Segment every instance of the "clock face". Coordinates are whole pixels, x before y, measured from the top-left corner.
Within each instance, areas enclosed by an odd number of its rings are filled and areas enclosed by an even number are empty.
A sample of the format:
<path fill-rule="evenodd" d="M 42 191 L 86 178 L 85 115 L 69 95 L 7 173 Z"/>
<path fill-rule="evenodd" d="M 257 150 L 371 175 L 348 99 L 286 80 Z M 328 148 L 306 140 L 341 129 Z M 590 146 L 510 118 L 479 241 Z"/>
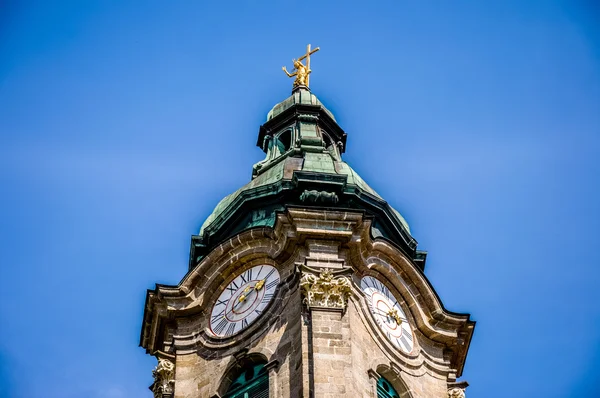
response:
<path fill-rule="evenodd" d="M 361 288 L 367 296 L 367 302 L 369 309 L 378 325 L 390 341 L 402 350 L 407 353 L 411 352 L 413 347 L 413 338 L 412 331 L 405 314 L 401 308 L 397 300 L 386 286 L 377 279 L 370 276 L 367 276 L 361 279 Z"/>
<path fill-rule="evenodd" d="M 212 335 L 220 337 L 228 337 L 244 329 L 260 316 L 273 297 L 281 278 L 275 267 L 268 265 L 263 265 L 251 268 L 241 273 L 227 285 L 213 306 L 210 318 L 209 328 Z"/>

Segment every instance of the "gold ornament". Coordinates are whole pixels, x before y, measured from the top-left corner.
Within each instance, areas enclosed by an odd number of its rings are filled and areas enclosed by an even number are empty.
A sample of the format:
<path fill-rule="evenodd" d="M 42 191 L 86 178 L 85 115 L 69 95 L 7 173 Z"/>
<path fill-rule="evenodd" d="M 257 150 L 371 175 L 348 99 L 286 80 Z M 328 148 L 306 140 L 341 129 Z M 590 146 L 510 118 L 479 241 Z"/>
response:
<path fill-rule="evenodd" d="M 312 71 L 310 68 L 310 55 L 318 51 L 321 48 L 318 47 L 311 51 L 311 45 L 307 44 L 307 53 L 297 59 L 293 59 L 293 63 L 295 70 L 292 74 L 288 72 L 285 66 L 282 67 L 282 70 L 286 73 L 288 77 L 296 77 L 293 84 L 294 87 L 302 86 L 309 87 L 309 75 Z M 300 61 L 306 59 L 306 66 Z"/>

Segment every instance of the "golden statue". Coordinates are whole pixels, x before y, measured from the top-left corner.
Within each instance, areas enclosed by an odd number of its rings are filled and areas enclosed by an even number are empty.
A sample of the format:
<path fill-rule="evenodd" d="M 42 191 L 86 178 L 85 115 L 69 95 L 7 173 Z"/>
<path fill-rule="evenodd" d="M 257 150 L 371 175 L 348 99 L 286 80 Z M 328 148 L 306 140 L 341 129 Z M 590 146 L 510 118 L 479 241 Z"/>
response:
<path fill-rule="evenodd" d="M 310 55 L 320 50 L 320 48 L 318 47 L 311 51 L 311 46 L 312 45 L 308 44 L 306 53 L 298 59 L 293 59 L 293 63 L 295 70 L 292 74 L 288 72 L 285 66 L 282 67 L 282 70 L 290 77 L 296 77 L 293 85 L 294 87 L 303 86 L 309 87 L 309 74 L 312 72 L 310 68 Z M 306 66 L 301 61 L 306 58 Z"/>

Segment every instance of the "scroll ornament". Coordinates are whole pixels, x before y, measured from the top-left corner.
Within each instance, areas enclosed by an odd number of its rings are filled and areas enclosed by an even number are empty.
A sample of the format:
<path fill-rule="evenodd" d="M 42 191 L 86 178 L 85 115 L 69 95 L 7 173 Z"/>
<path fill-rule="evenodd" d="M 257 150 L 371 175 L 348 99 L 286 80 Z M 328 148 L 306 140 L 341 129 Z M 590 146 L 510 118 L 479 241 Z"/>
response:
<path fill-rule="evenodd" d="M 299 282 L 305 296 L 304 301 L 309 307 L 346 308 L 347 300 L 351 290 L 350 282 L 348 278 L 343 276 L 335 277 L 331 271 L 322 269 L 318 276 L 310 273 L 305 273 Z"/>
<path fill-rule="evenodd" d="M 175 384 L 174 375 L 175 365 L 167 359 L 158 359 L 158 364 L 152 372 L 154 379 L 154 383 L 151 387 L 155 398 L 162 398 L 164 394 L 172 395 L 174 391 L 174 382 Z"/>
<path fill-rule="evenodd" d="M 455 387 L 448 390 L 448 398 L 465 398 L 465 393 L 464 389 L 456 387 Z"/>

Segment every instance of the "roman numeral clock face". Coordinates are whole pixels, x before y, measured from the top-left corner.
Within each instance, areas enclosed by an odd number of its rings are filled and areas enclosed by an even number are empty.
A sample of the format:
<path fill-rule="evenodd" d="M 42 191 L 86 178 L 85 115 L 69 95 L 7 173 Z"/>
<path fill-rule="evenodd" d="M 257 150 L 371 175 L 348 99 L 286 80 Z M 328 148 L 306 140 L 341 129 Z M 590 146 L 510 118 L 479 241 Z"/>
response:
<path fill-rule="evenodd" d="M 229 283 L 218 298 L 212 309 L 209 325 L 209 329 L 212 335 L 219 337 L 228 337 L 243 330 L 261 315 L 272 299 L 280 281 L 280 276 L 275 267 L 268 265 L 263 265 L 251 268 L 241 273 Z"/>
<path fill-rule="evenodd" d="M 361 288 L 367 297 L 367 304 L 373 317 L 383 332 L 392 343 L 406 353 L 411 353 L 413 346 L 413 339 L 412 330 L 405 314 L 398 303 L 398 301 L 386 286 L 379 280 L 370 276 L 367 276 L 361 279 Z"/>

